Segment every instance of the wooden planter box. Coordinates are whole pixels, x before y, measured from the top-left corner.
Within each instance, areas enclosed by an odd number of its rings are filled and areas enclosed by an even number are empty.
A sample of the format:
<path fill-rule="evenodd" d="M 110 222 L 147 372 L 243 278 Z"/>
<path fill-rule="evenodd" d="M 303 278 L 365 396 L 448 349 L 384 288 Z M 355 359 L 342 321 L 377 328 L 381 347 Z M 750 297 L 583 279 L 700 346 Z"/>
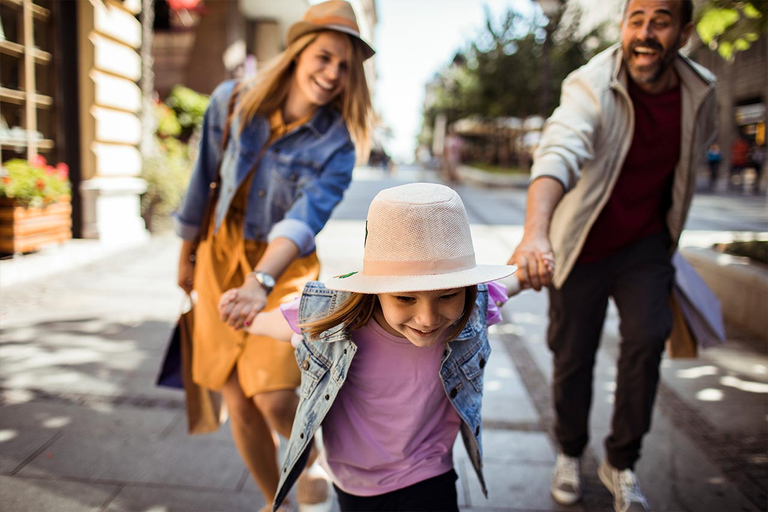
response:
<path fill-rule="evenodd" d="M 65 198 L 44 208 L 25 208 L 17 205 L 14 200 L 6 198 L 0 198 L 0 253 L 14 253 L 35 251 L 42 246 L 53 243 L 60 243 L 71 238 L 71 204 L 69 198 Z"/>

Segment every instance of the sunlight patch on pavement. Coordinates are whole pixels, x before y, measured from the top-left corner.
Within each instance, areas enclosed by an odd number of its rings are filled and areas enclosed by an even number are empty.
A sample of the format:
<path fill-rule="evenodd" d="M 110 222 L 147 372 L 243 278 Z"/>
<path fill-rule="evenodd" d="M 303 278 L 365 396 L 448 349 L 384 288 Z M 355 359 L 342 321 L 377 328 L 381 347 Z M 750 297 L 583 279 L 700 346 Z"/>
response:
<path fill-rule="evenodd" d="M 711 365 L 702 366 L 693 368 L 678 370 L 676 374 L 678 378 L 687 379 L 696 379 L 705 376 L 710 376 L 718 374 L 718 367 Z"/>
<path fill-rule="evenodd" d="M 710 388 L 699 391 L 696 394 L 696 398 L 701 401 L 712 402 L 723 401 L 724 394 L 721 390 Z"/>
<path fill-rule="evenodd" d="M 733 376 L 726 376 L 720 379 L 720 383 L 725 386 L 732 387 L 746 392 L 755 393 L 768 393 L 768 384 L 746 381 Z"/>
<path fill-rule="evenodd" d="M 17 431 L 16 430 L 8 429 L 4 429 L 0 430 L 0 443 L 8 441 L 13 439 L 17 437 L 18 435 Z"/>

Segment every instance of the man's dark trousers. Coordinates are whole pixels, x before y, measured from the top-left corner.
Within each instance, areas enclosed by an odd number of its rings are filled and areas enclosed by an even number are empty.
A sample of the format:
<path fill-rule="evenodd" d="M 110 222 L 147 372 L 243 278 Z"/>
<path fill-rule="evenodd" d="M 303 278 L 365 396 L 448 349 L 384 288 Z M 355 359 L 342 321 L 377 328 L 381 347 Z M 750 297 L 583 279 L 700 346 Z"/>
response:
<path fill-rule="evenodd" d="M 549 314 L 548 344 L 554 360 L 553 397 L 556 414 L 555 432 L 563 453 L 574 458 L 581 455 L 589 440 L 588 424 L 592 399 L 593 371 L 609 298 L 613 297 L 619 313 L 621 342 L 611 432 L 605 443 L 608 462 L 618 469 L 632 469 L 639 456 L 642 438 L 650 429 L 652 413 L 659 377 L 659 367 L 666 340 L 671 332 L 672 316 L 668 301 L 675 272 L 670 260 L 668 235 L 664 232 L 651 235 L 605 259 L 595 263 L 576 265 L 560 289 L 549 288 L 550 307 Z"/>

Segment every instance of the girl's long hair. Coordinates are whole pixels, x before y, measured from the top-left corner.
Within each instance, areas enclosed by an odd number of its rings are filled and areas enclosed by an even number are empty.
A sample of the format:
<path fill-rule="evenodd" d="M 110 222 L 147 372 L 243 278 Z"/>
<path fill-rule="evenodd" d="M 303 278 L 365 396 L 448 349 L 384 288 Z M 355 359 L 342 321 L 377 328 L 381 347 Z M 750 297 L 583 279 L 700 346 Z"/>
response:
<path fill-rule="evenodd" d="M 292 43 L 281 53 L 267 63 L 251 82 L 245 84 L 233 116 L 241 116 L 241 129 L 249 123 L 257 115 L 269 115 L 283 105 L 290 89 L 296 60 L 303 50 L 317 39 L 319 32 L 312 32 L 299 38 Z M 363 66 L 364 55 L 361 46 L 348 36 L 347 55 L 348 69 L 346 83 L 344 89 L 330 104 L 340 111 L 354 144 L 358 163 L 366 161 L 370 152 L 371 142 L 372 108 L 370 94 Z"/>
<path fill-rule="evenodd" d="M 343 323 L 348 331 L 352 332 L 365 326 L 370 321 L 376 308 L 379 307 L 377 295 L 373 294 L 352 293 L 349 299 L 337 308 L 334 312 L 327 316 L 301 324 L 302 331 L 307 333 L 310 339 L 318 339 L 323 332 L 337 327 Z M 465 287 L 465 307 L 461 316 L 446 333 L 446 341 L 452 341 L 459 335 L 466 325 L 474 309 L 478 291 L 477 285 Z"/>

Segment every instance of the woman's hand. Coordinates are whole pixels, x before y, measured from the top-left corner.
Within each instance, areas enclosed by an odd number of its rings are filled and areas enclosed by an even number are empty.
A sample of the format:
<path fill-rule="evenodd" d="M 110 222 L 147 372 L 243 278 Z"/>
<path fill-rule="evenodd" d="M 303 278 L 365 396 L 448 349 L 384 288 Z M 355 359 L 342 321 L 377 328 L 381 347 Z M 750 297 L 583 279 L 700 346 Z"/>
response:
<path fill-rule="evenodd" d="M 179 260 L 178 271 L 178 285 L 184 290 L 187 295 L 190 295 L 194 287 L 194 263 L 191 258 L 191 257 L 194 252 L 194 244 L 188 241 L 184 241 L 182 247 Z"/>
<path fill-rule="evenodd" d="M 251 324 L 258 313 L 262 311 L 267 303 L 267 294 L 265 289 L 253 278 L 246 278 L 245 283 L 241 287 L 231 289 L 222 294 L 219 303 L 218 310 L 222 321 L 236 330 L 240 329 Z"/>

